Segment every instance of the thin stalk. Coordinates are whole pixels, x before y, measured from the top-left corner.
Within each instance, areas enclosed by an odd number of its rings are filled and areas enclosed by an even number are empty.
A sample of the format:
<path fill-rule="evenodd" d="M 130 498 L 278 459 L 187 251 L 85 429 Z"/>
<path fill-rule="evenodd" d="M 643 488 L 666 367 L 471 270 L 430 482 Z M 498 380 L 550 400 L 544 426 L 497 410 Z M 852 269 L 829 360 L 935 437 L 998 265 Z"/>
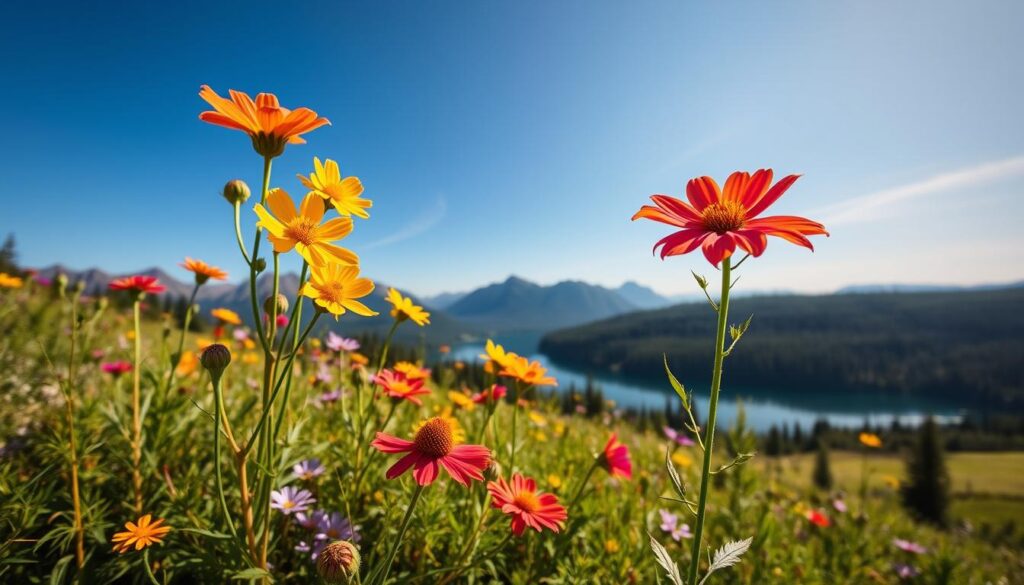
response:
<path fill-rule="evenodd" d="M 566 509 L 570 510 L 574 509 L 582 496 L 593 474 L 600 465 L 600 457 L 595 457 L 593 462 L 578 487 L 572 499 Z"/>
<path fill-rule="evenodd" d="M 417 484 L 399 530 L 398 535 L 384 562 L 382 576 L 379 582 L 382 585 L 386 583 L 395 556 L 401 544 L 424 486 Z"/>
<path fill-rule="evenodd" d="M 194 287 L 190 296 L 184 317 L 183 326 L 171 366 L 166 385 L 166 391 L 169 392 L 173 385 L 177 367 L 180 363 L 182 355 L 185 337 L 189 329 L 191 320 L 194 303 L 198 290 L 201 285 L 197 283 Z"/>
<path fill-rule="evenodd" d="M 375 372 L 379 374 L 379 373 L 386 363 L 387 358 L 392 340 L 398 326 L 402 322 L 396 318 L 389 331 L 386 338 L 385 343 L 382 349 Z"/>
<path fill-rule="evenodd" d="M 731 257 L 722 260 L 722 274 L 721 297 L 718 306 L 718 317 L 714 363 L 711 390 L 710 403 L 704 441 L 705 446 L 702 469 L 701 482 L 693 542 L 691 548 L 691 560 L 688 570 L 688 585 L 697 585 L 697 581 L 706 511 L 706 505 L 708 493 L 718 403 L 723 370 L 725 335 L 726 333 L 731 282 Z"/>
<path fill-rule="evenodd" d="M 150 565 L 149 554 L 149 549 L 145 548 L 143 554 L 143 563 L 145 570 L 146 575 L 152 585 L 161 585 L 155 577 L 153 573 Z"/>
<path fill-rule="evenodd" d="M 72 319 L 72 327 L 68 367 L 68 379 L 65 397 L 67 422 L 69 430 L 69 448 L 71 463 L 71 485 L 73 509 L 73 518 L 76 546 L 75 550 L 76 560 L 76 565 L 79 571 L 83 569 L 85 560 L 84 545 L 84 525 L 82 517 L 79 481 L 79 465 L 74 420 L 75 406 L 74 393 L 76 373 L 75 362 L 77 330 L 77 315 L 78 295 L 76 295 L 72 303 L 71 313 Z"/>
<path fill-rule="evenodd" d="M 250 258 L 246 250 L 243 238 L 241 233 L 240 218 L 240 210 L 241 202 L 237 200 L 233 202 L 234 220 L 234 226 L 236 238 L 240 251 L 247 265 L 251 264 Z"/>
<path fill-rule="evenodd" d="M 132 474 L 134 493 L 135 509 L 137 516 L 142 516 L 143 507 L 141 465 L 141 435 L 142 431 L 141 410 L 141 341 L 140 312 L 141 298 L 137 298 L 133 305 L 134 327 L 134 358 L 132 404 L 132 422 L 133 428 L 132 451 L 132 459 L 133 467 Z"/>
<path fill-rule="evenodd" d="M 222 405 L 223 401 L 220 372 L 212 375 L 215 405 L 214 428 L 214 464 L 217 490 L 219 499 L 226 523 L 232 534 L 236 534 L 235 527 L 226 500 L 224 490 L 221 466 L 221 433 L 220 426 L 222 414 Z"/>
<path fill-rule="evenodd" d="M 514 384 L 513 411 L 512 416 L 511 437 L 510 446 L 511 450 L 509 468 L 509 473 L 512 474 L 515 470 L 515 459 L 517 448 L 517 422 L 519 407 L 520 384 L 517 379 Z"/>
<path fill-rule="evenodd" d="M 250 264 L 250 293 L 251 307 L 258 336 L 265 352 L 270 352 L 270 346 L 263 328 L 257 294 L 257 278 L 258 274 L 256 268 L 262 233 L 262 228 L 257 224 Z M 261 195 L 261 204 L 266 205 L 270 179 L 272 158 L 266 156 L 264 160 L 263 179 Z"/>

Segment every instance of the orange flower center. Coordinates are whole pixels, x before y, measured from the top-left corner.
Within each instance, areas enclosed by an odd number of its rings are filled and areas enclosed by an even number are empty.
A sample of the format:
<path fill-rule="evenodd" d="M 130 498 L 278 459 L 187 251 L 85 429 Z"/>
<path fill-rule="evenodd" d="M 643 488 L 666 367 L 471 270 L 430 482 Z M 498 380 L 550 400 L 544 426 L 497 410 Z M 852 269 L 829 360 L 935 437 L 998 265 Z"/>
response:
<path fill-rule="evenodd" d="M 536 512 L 540 507 L 540 502 L 535 493 L 526 491 L 517 493 L 513 501 L 514 504 L 521 509 L 527 512 L 532 513 Z"/>
<path fill-rule="evenodd" d="M 294 240 L 303 244 L 309 246 L 315 241 L 314 236 L 316 228 L 316 224 L 304 217 L 297 217 L 287 227 L 285 231 L 285 237 Z"/>
<path fill-rule="evenodd" d="M 414 446 L 417 451 L 425 455 L 436 458 L 444 457 L 450 453 L 454 445 L 454 440 L 451 426 L 442 417 L 434 417 L 425 422 L 417 432 L 414 438 Z"/>
<path fill-rule="evenodd" d="M 339 303 L 346 298 L 345 293 L 345 287 L 339 283 L 328 283 L 324 285 L 316 287 L 321 299 L 329 303 Z"/>
<path fill-rule="evenodd" d="M 734 231 L 742 227 L 746 218 L 745 210 L 740 204 L 733 202 L 725 202 L 711 204 L 703 210 L 701 219 L 704 226 L 707 230 L 722 234 L 730 231 Z"/>

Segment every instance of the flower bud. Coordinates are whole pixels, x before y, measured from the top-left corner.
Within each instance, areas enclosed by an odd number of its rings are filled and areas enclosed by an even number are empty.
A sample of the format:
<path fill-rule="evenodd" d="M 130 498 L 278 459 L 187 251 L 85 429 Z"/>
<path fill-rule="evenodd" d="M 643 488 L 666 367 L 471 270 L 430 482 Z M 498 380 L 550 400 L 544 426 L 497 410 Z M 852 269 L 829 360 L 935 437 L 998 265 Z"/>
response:
<path fill-rule="evenodd" d="M 317 558 L 317 569 L 320 576 L 325 582 L 331 585 L 340 585 L 348 583 L 354 575 L 358 574 L 360 566 L 360 555 L 355 545 L 349 541 L 339 540 L 327 545 Z"/>
<path fill-rule="evenodd" d="M 222 194 L 227 201 L 233 205 L 237 203 L 240 204 L 245 202 L 250 197 L 251 193 L 249 186 L 243 181 L 239 179 L 229 181 L 224 187 Z"/>
<path fill-rule="evenodd" d="M 289 302 L 286 296 L 282 294 L 278 294 L 276 298 L 277 304 L 277 314 L 280 315 L 286 313 L 289 307 Z M 270 315 L 274 315 L 274 297 L 269 296 L 264 300 L 263 307 L 265 312 Z"/>
<path fill-rule="evenodd" d="M 225 346 L 219 343 L 210 345 L 203 350 L 200 357 L 200 361 L 203 367 L 215 376 L 219 376 L 223 371 L 231 362 L 231 351 Z"/>
<path fill-rule="evenodd" d="M 76 294 L 80 294 L 85 291 L 86 285 L 83 280 L 77 280 L 73 286 L 73 292 Z"/>
<path fill-rule="evenodd" d="M 259 273 L 263 272 L 267 266 L 266 260 L 263 258 L 256 258 L 253 263 L 256 272 Z"/>

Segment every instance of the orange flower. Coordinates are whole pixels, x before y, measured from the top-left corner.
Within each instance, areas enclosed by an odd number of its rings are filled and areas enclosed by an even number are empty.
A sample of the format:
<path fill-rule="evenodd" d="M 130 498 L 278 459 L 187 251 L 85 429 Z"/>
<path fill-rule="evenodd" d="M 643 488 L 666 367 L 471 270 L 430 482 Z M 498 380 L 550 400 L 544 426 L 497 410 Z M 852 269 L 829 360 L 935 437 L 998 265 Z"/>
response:
<path fill-rule="evenodd" d="M 420 379 L 427 379 L 430 375 L 432 371 L 428 368 L 423 368 L 417 365 L 407 361 L 401 361 L 393 365 L 394 370 L 403 374 L 411 380 Z"/>
<path fill-rule="evenodd" d="M 492 498 L 492 506 L 506 514 L 512 516 L 511 529 L 515 536 L 520 536 L 528 526 L 539 532 L 544 528 L 559 532 L 562 522 L 567 519 L 566 509 L 558 503 L 558 499 L 555 495 L 538 492 L 535 480 L 515 473 L 510 483 L 499 477 L 497 481 L 488 483 L 487 488 Z"/>
<path fill-rule="evenodd" d="M 331 123 L 325 118 L 319 117 L 317 113 L 307 108 L 300 108 L 289 110 L 280 106 L 278 99 L 274 94 L 262 93 L 257 95 L 255 102 L 245 93 L 229 89 L 230 100 L 221 97 L 207 85 L 203 85 L 199 93 L 200 97 L 210 104 L 215 110 L 202 112 L 199 117 L 203 121 L 228 128 L 244 131 L 250 136 L 254 149 L 265 158 L 273 158 L 283 153 L 286 143 L 301 144 L 306 142 L 300 135 Z"/>
<path fill-rule="evenodd" d="M 240 316 L 235 312 L 226 308 L 211 309 L 210 314 L 222 324 L 228 324 L 237 326 L 242 324 Z"/>
<path fill-rule="evenodd" d="M 158 519 L 152 523 L 150 514 L 140 517 L 137 524 L 129 521 L 125 525 L 126 531 L 116 533 L 112 539 L 114 546 L 113 551 L 123 553 L 133 549 L 138 551 L 152 544 L 158 544 L 162 542 L 161 538 L 172 529 L 168 526 L 162 526 L 164 519 Z"/>
<path fill-rule="evenodd" d="M 387 396 L 396 400 L 400 400 L 405 399 L 417 405 L 422 405 L 421 400 L 417 396 L 431 393 L 429 389 L 424 388 L 424 379 L 409 379 L 405 374 L 383 369 L 374 378 L 374 383 L 382 388 Z"/>
<path fill-rule="evenodd" d="M 880 448 L 882 445 L 882 441 L 880 437 L 872 433 L 863 432 L 859 434 L 858 439 L 860 443 L 870 448 Z"/>
<path fill-rule="evenodd" d="M 761 169 L 751 175 L 745 172 L 736 172 L 729 176 L 723 192 L 713 178 L 705 176 L 688 181 L 686 192 L 689 204 L 670 196 L 657 194 L 650 197 L 657 206 L 644 205 L 631 219 L 646 218 L 678 227 L 682 229 L 658 241 L 654 247 L 655 252 L 661 245 L 661 257 L 686 254 L 700 247 L 708 261 L 717 266 L 724 259 L 730 257 L 738 246 L 754 257 L 760 256 L 767 247 L 767 236 L 775 236 L 813 250 L 813 246 L 806 235 L 829 235 L 822 224 L 798 216 L 780 216 L 756 217 L 781 197 L 800 175 L 790 175 L 771 186 L 773 175 L 772 169 Z"/>
<path fill-rule="evenodd" d="M 514 356 L 509 359 L 505 365 L 505 369 L 500 372 L 500 375 L 512 377 L 526 384 L 537 386 L 557 386 L 557 379 L 546 375 L 547 371 L 540 363 L 536 361 L 530 362 L 527 358 L 519 356 Z"/>
<path fill-rule="evenodd" d="M 186 257 L 184 262 L 179 265 L 185 269 L 194 273 L 197 286 L 203 284 L 210 279 L 219 280 L 226 280 L 228 276 L 227 272 L 210 265 L 205 262 Z"/>
<path fill-rule="evenodd" d="M 289 194 L 281 189 L 272 189 L 266 198 L 269 211 L 261 204 L 255 204 L 254 210 L 260 219 L 256 224 L 268 230 L 268 237 L 277 253 L 285 253 L 295 249 L 311 266 L 320 267 L 329 264 L 358 265 L 358 256 L 351 251 L 330 243 L 344 238 L 351 233 L 353 225 L 352 218 L 338 217 L 321 224 L 325 212 L 324 199 L 313 193 L 307 194 L 297 210 Z"/>

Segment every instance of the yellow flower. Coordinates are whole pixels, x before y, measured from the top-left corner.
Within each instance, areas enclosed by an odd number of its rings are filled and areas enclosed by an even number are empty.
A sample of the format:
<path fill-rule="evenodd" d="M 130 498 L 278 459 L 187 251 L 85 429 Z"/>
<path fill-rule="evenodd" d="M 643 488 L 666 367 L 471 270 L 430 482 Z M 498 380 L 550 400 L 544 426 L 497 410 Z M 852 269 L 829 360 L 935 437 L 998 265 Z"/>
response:
<path fill-rule="evenodd" d="M 557 420 L 554 425 L 553 432 L 555 436 L 560 437 L 564 435 L 566 430 L 565 424 L 561 420 Z"/>
<path fill-rule="evenodd" d="M 208 338 L 202 337 L 196 337 L 196 345 L 200 351 L 211 345 L 212 345 L 216 342 Z"/>
<path fill-rule="evenodd" d="M 485 346 L 485 353 L 479 355 L 479 358 L 488 361 L 488 367 L 493 362 L 503 369 L 509 361 L 515 357 L 515 353 L 506 352 L 503 346 L 495 343 L 490 339 L 488 339 Z"/>
<path fill-rule="evenodd" d="M 244 349 L 249 350 L 255 349 L 256 345 L 254 341 L 249 338 L 245 338 L 242 342 Z"/>
<path fill-rule="evenodd" d="M 126 531 L 115 533 L 112 539 L 114 546 L 113 550 L 120 553 L 126 552 L 133 549 L 138 551 L 152 544 L 162 543 L 162 537 L 172 529 L 168 526 L 162 526 L 164 519 L 158 519 L 152 523 L 150 514 L 140 517 L 137 524 L 129 521 L 125 525 Z"/>
<path fill-rule="evenodd" d="M 185 377 L 195 372 L 199 365 L 199 361 L 197 355 L 193 352 L 188 350 L 184 350 L 181 355 L 176 370 L 176 374 L 181 377 Z"/>
<path fill-rule="evenodd" d="M 448 396 L 451 401 L 458 406 L 466 410 L 471 411 L 475 409 L 476 405 L 470 397 L 461 392 L 453 391 L 449 391 Z"/>
<path fill-rule="evenodd" d="M 10 275 L 6 273 L 0 272 L 0 288 L 21 288 L 24 283 L 23 279 L 20 277 Z"/>
<path fill-rule="evenodd" d="M 302 286 L 301 294 L 313 300 L 318 307 L 334 315 L 336 320 L 348 310 L 362 316 L 370 317 L 378 314 L 356 299 L 366 296 L 374 290 L 374 284 L 368 279 L 358 277 L 359 271 L 358 266 L 347 266 L 332 264 L 324 267 L 312 266 L 310 280 Z"/>
<path fill-rule="evenodd" d="M 674 463 L 679 466 L 684 467 L 688 467 L 692 465 L 693 461 L 690 457 L 681 452 L 674 452 L 671 458 Z"/>
<path fill-rule="evenodd" d="M 882 478 L 885 483 L 892 489 L 898 489 L 900 486 L 900 480 L 894 476 L 887 475 Z"/>
<path fill-rule="evenodd" d="M 536 425 L 542 427 L 547 425 L 547 421 L 545 417 L 540 413 L 536 411 L 532 410 L 528 414 L 529 420 Z"/>
<path fill-rule="evenodd" d="M 358 366 L 364 366 L 368 365 L 369 361 L 368 357 L 360 353 L 356 352 L 349 353 L 349 360 L 353 365 Z"/>
<path fill-rule="evenodd" d="M 555 378 L 546 375 L 547 371 L 539 362 L 535 361 L 531 362 L 526 358 L 519 356 L 514 356 L 505 366 L 500 375 L 512 377 L 526 384 L 537 386 L 557 386 L 557 382 Z"/>
<path fill-rule="evenodd" d="M 430 313 L 425 311 L 423 308 L 414 304 L 411 298 L 403 296 L 400 292 L 393 288 L 390 288 L 386 299 L 394 307 L 391 311 L 391 316 L 400 321 L 408 319 L 420 326 L 426 325 L 430 323 L 429 319 Z"/>
<path fill-rule="evenodd" d="M 241 325 L 241 317 L 235 312 L 226 308 L 217 308 L 210 311 L 211 315 L 220 322 L 232 325 Z"/>
<path fill-rule="evenodd" d="M 416 364 L 406 361 L 400 361 L 394 365 L 392 369 L 405 375 L 408 380 L 427 379 L 430 374 L 430 369 L 426 368 L 422 368 Z"/>
<path fill-rule="evenodd" d="M 863 432 L 859 434 L 858 439 L 860 443 L 870 448 L 879 448 L 883 445 L 880 437 L 872 433 Z"/>
<path fill-rule="evenodd" d="M 275 252 L 282 253 L 289 252 L 294 248 L 311 266 L 320 267 L 333 263 L 348 265 L 357 265 L 359 260 L 357 254 L 328 242 L 345 238 L 352 230 L 352 219 L 345 217 L 338 217 L 321 224 L 325 211 L 324 200 L 319 196 L 311 192 L 304 198 L 298 211 L 289 194 L 281 189 L 273 189 L 268 193 L 267 200 L 270 212 L 260 204 L 255 205 L 254 210 L 260 219 L 257 224 L 267 230 Z"/>
<path fill-rule="evenodd" d="M 353 215 L 366 219 L 369 215 L 366 209 L 372 207 L 372 201 L 360 197 L 363 192 L 363 186 L 358 178 L 353 176 L 342 178 L 339 167 L 336 161 L 327 158 L 323 165 L 319 158 L 314 157 L 314 171 L 308 178 L 300 174 L 298 178 L 310 191 L 326 199 L 330 200 L 339 214 L 345 216 Z"/>
<path fill-rule="evenodd" d="M 605 540 L 604 546 L 605 552 L 609 554 L 613 554 L 618 552 L 620 550 L 620 546 L 617 540 L 613 539 Z"/>
<path fill-rule="evenodd" d="M 562 482 L 561 478 L 557 475 L 553 474 L 549 474 L 547 478 L 548 485 L 553 489 L 558 489 L 562 486 Z"/>
<path fill-rule="evenodd" d="M 260 358 L 258 353 L 254 352 L 245 352 L 242 357 L 242 362 L 246 364 L 254 365 L 260 363 Z"/>
<path fill-rule="evenodd" d="M 538 442 L 547 442 L 547 435 L 543 432 L 538 430 L 534 434 L 534 439 Z"/>

